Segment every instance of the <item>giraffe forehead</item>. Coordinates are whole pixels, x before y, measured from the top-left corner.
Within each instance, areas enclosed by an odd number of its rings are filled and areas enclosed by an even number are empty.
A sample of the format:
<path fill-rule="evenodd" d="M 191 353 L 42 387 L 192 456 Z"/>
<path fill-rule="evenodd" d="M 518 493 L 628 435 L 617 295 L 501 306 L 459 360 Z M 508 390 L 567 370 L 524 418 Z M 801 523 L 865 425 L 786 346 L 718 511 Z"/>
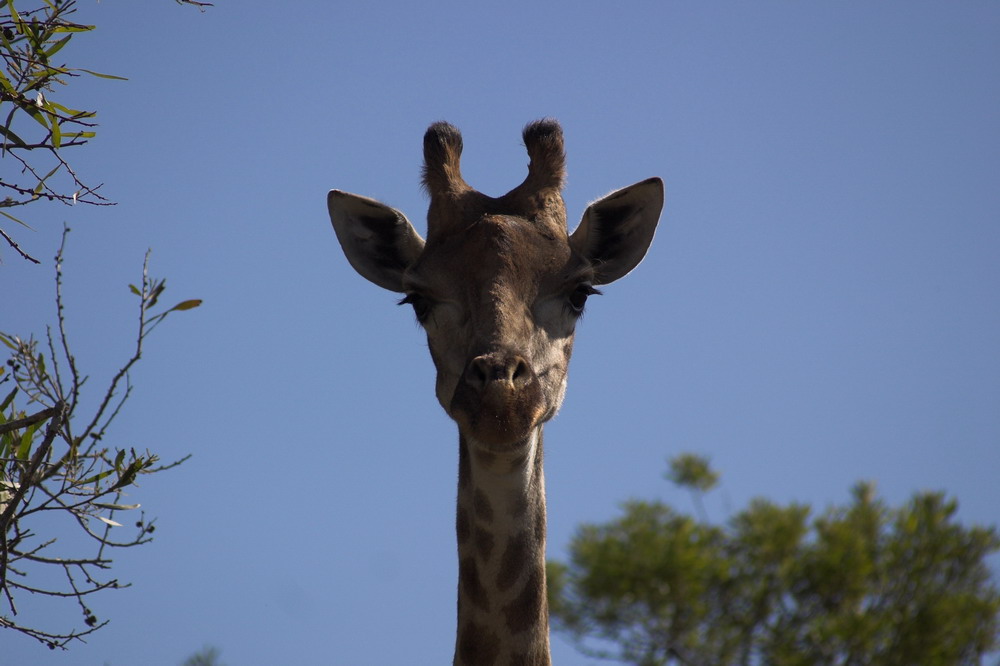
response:
<path fill-rule="evenodd" d="M 429 241 L 418 263 L 410 270 L 410 277 L 420 281 L 433 281 L 434 290 L 461 291 L 480 297 L 492 292 L 526 296 L 553 283 L 565 281 L 582 262 L 576 260 L 569 246 L 565 230 L 516 216 L 486 216 L 461 230 Z"/>

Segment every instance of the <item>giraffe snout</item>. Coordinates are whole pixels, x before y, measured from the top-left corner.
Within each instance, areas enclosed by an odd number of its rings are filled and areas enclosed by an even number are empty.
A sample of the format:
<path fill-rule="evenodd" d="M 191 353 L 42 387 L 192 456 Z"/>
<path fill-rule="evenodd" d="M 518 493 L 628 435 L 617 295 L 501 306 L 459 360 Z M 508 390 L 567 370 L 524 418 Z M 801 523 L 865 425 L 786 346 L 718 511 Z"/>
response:
<path fill-rule="evenodd" d="M 519 390 L 529 384 L 535 377 L 534 372 L 524 358 L 515 354 L 506 354 L 497 352 L 478 356 L 471 360 L 464 374 L 464 381 L 479 394 L 490 388 L 495 381 L 498 388 Z"/>
<path fill-rule="evenodd" d="M 466 435 L 481 444 L 496 447 L 507 447 L 524 440 L 546 412 L 543 395 L 538 377 L 526 359 L 518 354 L 500 351 L 475 356 L 467 365 L 456 388 L 449 412 Z"/>

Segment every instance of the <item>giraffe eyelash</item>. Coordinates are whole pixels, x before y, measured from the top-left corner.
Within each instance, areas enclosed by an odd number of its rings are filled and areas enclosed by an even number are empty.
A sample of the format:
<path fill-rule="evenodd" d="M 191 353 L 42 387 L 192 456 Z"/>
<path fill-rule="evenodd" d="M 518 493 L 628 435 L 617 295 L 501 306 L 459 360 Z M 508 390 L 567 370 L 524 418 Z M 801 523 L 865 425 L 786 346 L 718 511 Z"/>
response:
<path fill-rule="evenodd" d="M 408 304 L 412 306 L 418 322 L 424 323 L 428 317 L 432 304 L 430 300 L 416 293 L 410 293 L 398 301 L 396 305 L 401 305 Z"/>
<path fill-rule="evenodd" d="M 577 286 L 569 295 L 567 301 L 570 310 L 578 316 L 583 314 L 585 305 L 589 296 L 594 295 L 600 295 L 603 293 L 588 283 L 584 283 Z"/>

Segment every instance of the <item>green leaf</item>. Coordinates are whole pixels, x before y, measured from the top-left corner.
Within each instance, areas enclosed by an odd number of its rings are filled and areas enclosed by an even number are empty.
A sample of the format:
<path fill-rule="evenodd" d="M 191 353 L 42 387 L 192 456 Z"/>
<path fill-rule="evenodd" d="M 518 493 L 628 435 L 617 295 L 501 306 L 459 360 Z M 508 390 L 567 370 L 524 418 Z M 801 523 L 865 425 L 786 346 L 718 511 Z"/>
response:
<path fill-rule="evenodd" d="M 136 295 L 141 297 L 142 295 L 141 291 L 133 284 L 129 284 L 129 288 L 132 293 Z"/>
<path fill-rule="evenodd" d="M 50 129 L 49 123 L 47 122 L 46 115 L 40 111 L 40 109 L 32 102 L 20 107 L 20 108 L 34 119 L 47 130 Z"/>
<path fill-rule="evenodd" d="M 16 10 L 14 6 L 13 0 L 7 0 L 7 5 L 10 12 L 12 18 L 14 22 L 20 24 L 22 20 Z"/>
<path fill-rule="evenodd" d="M 182 311 L 192 309 L 197 307 L 202 304 L 202 299 L 191 299 L 180 302 L 168 311 Z"/>
<path fill-rule="evenodd" d="M 12 131 L 4 127 L 0 127 L 0 132 L 4 137 L 8 139 L 14 144 L 20 146 L 26 145 L 24 141 Z"/>
<path fill-rule="evenodd" d="M 91 131 L 89 132 L 80 132 L 64 133 L 63 138 L 65 142 L 81 141 L 81 143 L 88 139 L 92 138 L 97 134 Z"/>
<path fill-rule="evenodd" d="M 6 397 L 0 405 L 0 413 L 7 408 L 13 400 L 19 388 L 15 387 L 11 391 Z"/>
<path fill-rule="evenodd" d="M 0 85 L 6 90 L 12 94 L 16 92 L 14 87 L 4 73 L 0 70 Z M 3 42 L 6 43 L 6 40 Z"/>
<path fill-rule="evenodd" d="M 62 134 L 59 119 L 54 113 L 50 119 L 51 123 L 52 143 L 53 148 L 57 150 L 61 147 L 62 138 Z"/>
<path fill-rule="evenodd" d="M 92 75 L 100 78 L 116 80 L 127 81 L 127 78 L 118 76 L 100 73 L 85 69 L 79 67 L 78 70 Z"/>
<path fill-rule="evenodd" d="M 59 103 L 49 100 L 48 99 L 47 104 L 50 109 L 56 110 L 61 112 L 68 116 L 75 116 L 79 114 L 84 113 L 78 110 L 71 109 Z"/>
<path fill-rule="evenodd" d="M 68 35 L 54 43 L 53 46 L 46 50 L 45 53 L 46 57 L 50 58 L 56 53 L 63 48 L 68 41 L 72 38 L 72 35 Z"/>
<path fill-rule="evenodd" d="M 24 222 L 16 217 L 0 209 L 0 214 L 29 229 L 33 229 L 29 225 Z"/>
<path fill-rule="evenodd" d="M 31 445 L 33 441 L 35 432 L 37 431 L 38 424 L 32 424 L 26 428 L 24 433 L 21 438 L 20 444 L 15 454 L 18 459 L 23 461 L 27 460 L 31 450 Z"/>
<path fill-rule="evenodd" d="M 92 31 L 96 26 L 91 25 L 65 24 L 63 25 L 55 26 L 52 28 L 52 32 L 57 33 L 64 33 L 68 32 L 70 33 Z"/>
<path fill-rule="evenodd" d="M 94 506 L 111 510 L 131 510 L 136 509 L 141 507 L 141 504 L 133 504 L 129 505 L 97 502 L 93 502 Z"/>
<path fill-rule="evenodd" d="M 46 181 L 59 170 L 62 166 L 61 164 L 57 164 L 50 172 L 40 179 L 34 190 L 36 194 L 40 193 L 44 187 Z"/>
<path fill-rule="evenodd" d="M 141 459 L 136 459 L 128 466 L 124 472 L 119 475 L 119 479 L 111 487 L 112 490 L 122 488 L 132 484 L 134 481 L 138 473 L 144 465 L 144 461 Z"/>
<path fill-rule="evenodd" d="M 86 486 L 99 481 L 107 477 L 112 474 L 114 470 L 108 469 L 91 476 L 83 480 L 74 482 L 75 487 Z"/>

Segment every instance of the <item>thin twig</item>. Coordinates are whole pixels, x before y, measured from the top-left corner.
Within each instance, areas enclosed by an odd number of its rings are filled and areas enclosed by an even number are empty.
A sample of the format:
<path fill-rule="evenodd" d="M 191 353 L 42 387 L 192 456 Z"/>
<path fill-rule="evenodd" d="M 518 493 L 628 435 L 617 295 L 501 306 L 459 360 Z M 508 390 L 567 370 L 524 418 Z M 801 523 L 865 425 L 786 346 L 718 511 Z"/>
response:
<path fill-rule="evenodd" d="M 80 437 L 84 438 L 90 435 L 102 418 L 121 380 L 125 378 L 130 368 L 141 359 L 144 330 L 146 323 L 146 310 L 148 302 L 148 286 L 149 282 L 148 271 L 149 251 L 147 251 L 143 264 L 143 285 L 140 297 L 139 312 L 139 324 L 135 350 L 132 356 L 113 378 L 93 418 Z"/>
<path fill-rule="evenodd" d="M 0 227 L 0 233 L 10 246 L 25 259 L 31 261 L 32 263 L 39 264 L 39 261 L 22 250 L 18 244 Z"/>
<path fill-rule="evenodd" d="M 57 322 L 60 340 L 65 359 L 69 367 L 72 381 L 70 395 L 67 403 L 72 411 L 77 407 L 81 383 L 80 376 L 75 363 L 75 358 L 70 349 L 68 337 L 66 333 L 65 312 L 62 290 L 62 267 L 68 236 L 71 230 L 69 226 L 64 224 L 59 247 L 55 259 L 55 273 Z M 53 353 L 53 363 L 56 357 Z"/>

